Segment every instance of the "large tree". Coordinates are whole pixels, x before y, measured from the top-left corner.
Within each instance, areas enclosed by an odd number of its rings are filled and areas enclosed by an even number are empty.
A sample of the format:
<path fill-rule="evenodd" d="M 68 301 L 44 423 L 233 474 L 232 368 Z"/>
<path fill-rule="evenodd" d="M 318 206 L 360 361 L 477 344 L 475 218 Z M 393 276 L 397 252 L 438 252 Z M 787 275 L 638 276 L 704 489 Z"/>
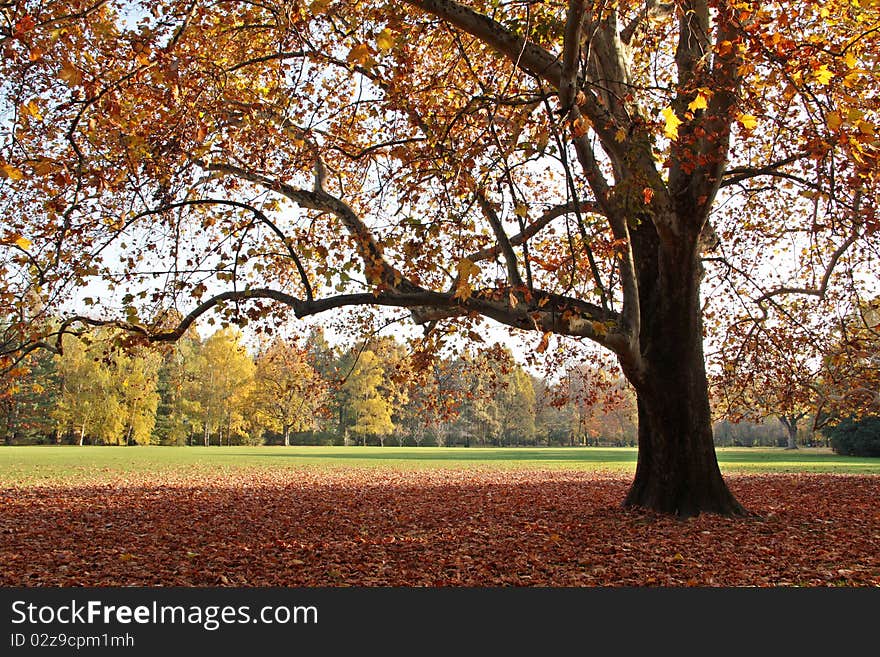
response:
<path fill-rule="evenodd" d="M 878 3 L 874 1 L 752 2 L 726 0 L 515 2 L 275 0 L 13 0 L 2 4 L 3 185 L 5 306 L 49 309 L 89 277 L 100 276 L 128 295 L 93 298 L 92 322 L 116 300 L 119 323 L 154 340 L 173 340 L 211 308 L 239 324 L 269 313 L 291 311 L 301 318 L 344 306 L 406 307 L 428 331 L 456 325 L 472 335 L 478 316 L 539 335 L 538 352 L 547 349 L 552 334 L 591 340 L 615 354 L 638 399 L 639 462 L 626 503 L 682 515 L 743 512 L 722 479 L 713 449 L 704 357 L 701 284 L 708 261 L 700 255 L 720 238 L 728 248 L 709 265 L 733 282 L 738 272 L 760 281 L 764 271 L 734 257 L 788 248 L 794 263 L 749 300 L 771 305 L 782 293 L 820 294 L 837 283 L 834 267 L 855 268 L 854 249 L 876 224 Z M 178 304 L 186 318 L 175 331 L 154 330 L 139 319 L 153 303 Z M 44 340 L 38 321 L 22 323 L 20 344 Z"/>

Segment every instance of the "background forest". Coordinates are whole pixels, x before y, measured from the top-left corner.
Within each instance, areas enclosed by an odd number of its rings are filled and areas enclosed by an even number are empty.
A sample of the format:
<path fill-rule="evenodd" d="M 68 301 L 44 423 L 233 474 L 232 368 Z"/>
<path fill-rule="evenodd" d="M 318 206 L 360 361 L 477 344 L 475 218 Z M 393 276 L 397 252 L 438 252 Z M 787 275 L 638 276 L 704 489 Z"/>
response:
<path fill-rule="evenodd" d="M 14 378 L 6 380 L 0 406 L 0 424 L 6 444 L 108 444 L 219 445 L 264 444 L 307 445 L 328 444 L 459 446 L 493 445 L 634 446 L 637 438 L 634 395 L 621 379 L 589 365 L 570 367 L 554 381 L 528 373 L 506 348 L 427 359 L 388 336 L 347 348 L 331 345 L 318 329 L 301 339 L 265 338 L 257 348 L 248 350 L 238 329 L 223 328 L 204 338 L 192 330 L 174 346 L 124 347 L 119 334 L 107 329 L 65 336 L 63 355 L 36 351 Z M 786 424 L 771 417 L 735 422 L 724 420 L 715 423 L 715 443 L 721 446 L 784 446 L 789 438 Z M 813 419 L 805 414 L 798 441 L 807 446 L 825 441 L 810 430 Z"/>

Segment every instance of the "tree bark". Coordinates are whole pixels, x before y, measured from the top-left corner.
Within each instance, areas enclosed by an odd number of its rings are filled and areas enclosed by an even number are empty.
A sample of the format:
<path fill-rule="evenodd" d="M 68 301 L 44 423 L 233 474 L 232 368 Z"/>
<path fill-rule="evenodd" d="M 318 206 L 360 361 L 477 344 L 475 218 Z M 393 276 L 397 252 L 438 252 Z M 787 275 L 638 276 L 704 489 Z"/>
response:
<path fill-rule="evenodd" d="M 702 271 L 695 247 L 676 249 L 657 247 L 658 237 L 647 221 L 634 232 L 634 245 L 642 257 L 637 259 L 640 309 L 639 339 L 641 364 L 639 371 L 624 371 L 636 389 L 639 430 L 638 464 L 634 480 L 624 504 L 685 517 L 707 512 L 728 515 L 741 515 L 747 513 L 730 492 L 720 473 L 714 448 L 707 380 L 704 361 L 699 290 Z"/>

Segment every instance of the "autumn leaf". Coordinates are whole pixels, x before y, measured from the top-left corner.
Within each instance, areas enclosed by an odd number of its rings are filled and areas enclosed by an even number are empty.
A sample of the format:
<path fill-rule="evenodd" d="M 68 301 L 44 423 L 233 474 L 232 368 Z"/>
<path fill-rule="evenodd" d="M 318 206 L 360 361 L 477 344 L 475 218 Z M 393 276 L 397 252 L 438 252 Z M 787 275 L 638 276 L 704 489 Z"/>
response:
<path fill-rule="evenodd" d="M 838 131 L 842 124 L 842 118 L 839 112 L 835 111 L 831 111 L 826 116 L 826 123 L 828 127 L 831 131 Z"/>
<path fill-rule="evenodd" d="M 37 24 L 36 19 L 29 14 L 23 17 L 14 24 L 14 35 L 19 38 L 24 36 L 35 28 Z"/>
<path fill-rule="evenodd" d="M 591 122 L 585 116 L 578 116 L 572 123 L 572 133 L 575 138 L 578 138 L 587 133 L 591 126 Z"/>
<path fill-rule="evenodd" d="M 869 136 L 873 136 L 877 130 L 873 124 L 863 120 L 856 124 L 857 129 L 864 135 Z"/>
<path fill-rule="evenodd" d="M 469 280 L 480 272 L 479 266 L 465 258 L 459 261 L 456 266 L 459 280 L 455 292 L 454 297 L 463 301 L 468 299 L 472 293 L 472 287 Z"/>
<path fill-rule="evenodd" d="M 42 115 L 37 104 L 35 100 L 32 100 L 27 103 L 21 104 L 20 110 L 22 114 L 30 117 L 40 121 L 43 119 Z"/>
<path fill-rule="evenodd" d="M 348 54 L 346 60 L 350 63 L 368 66 L 372 64 L 373 62 L 372 54 L 370 48 L 367 44 L 358 44 L 351 49 Z"/>
<path fill-rule="evenodd" d="M 0 177 L 17 181 L 25 179 L 25 174 L 18 168 L 10 164 L 0 165 Z"/>
<path fill-rule="evenodd" d="M 663 117 L 665 122 L 664 131 L 665 136 L 670 140 L 674 140 L 678 138 L 678 129 L 682 122 L 677 116 L 671 107 L 667 107 L 660 112 Z"/>
<path fill-rule="evenodd" d="M 309 7 L 311 14 L 320 14 L 325 12 L 332 2 L 332 0 L 313 0 Z"/>
<path fill-rule="evenodd" d="M 754 130 L 757 126 L 757 118 L 750 114 L 739 114 L 738 121 L 743 128 L 748 131 Z"/>
<path fill-rule="evenodd" d="M 386 28 L 379 33 L 376 39 L 376 43 L 377 47 L 380 52 L 386 52 L 392 49 L 395 44 L 395 39 L 393 34 L 390 29 Z"/>
<path fill-rule="evenodd" d="M 552 334 L 551 332 L 544 332 L 537 347 L 535 348 L 536 353 L 544 353 L 547 349 L 549 345 L 549 340 Z"/>
<path fill-rule="evenodd" d="M 82 80 L 82 76 L 80 72 L 76 67 L 76 66 L 69 62 L 64 62 L 59 73 L 59 78 L 71 86 L 76 86 L 80 84 Z"/>
<path fill-rule="evenodd" d="M 820 84 L 824 85 L 828 85 L 834 75 L 834 73 L 828 69 L 827 65 L 822 64 L 818 69 L 816 69 L 812 74 L 811 78 Z"/>
<path fill-rule="evenodd" d="M 694 112 L 698 110 L 708 109 L 708 90 L 700 89 L 692 102 L 688 105 L 688 109 Z"/>

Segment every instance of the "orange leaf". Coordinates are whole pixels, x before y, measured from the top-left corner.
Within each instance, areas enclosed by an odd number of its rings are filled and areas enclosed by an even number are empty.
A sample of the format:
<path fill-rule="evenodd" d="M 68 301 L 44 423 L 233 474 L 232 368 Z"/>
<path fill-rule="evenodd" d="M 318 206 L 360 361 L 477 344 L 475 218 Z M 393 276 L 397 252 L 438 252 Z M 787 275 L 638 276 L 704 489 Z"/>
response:
<path fill-rule="evenodd" d="M 550 332 L 544 332 L 539 344 L 536 349 L 536 353 L 544 353 L 547 349 L 549 345 L 549 339 L 552 333 Z"/>

